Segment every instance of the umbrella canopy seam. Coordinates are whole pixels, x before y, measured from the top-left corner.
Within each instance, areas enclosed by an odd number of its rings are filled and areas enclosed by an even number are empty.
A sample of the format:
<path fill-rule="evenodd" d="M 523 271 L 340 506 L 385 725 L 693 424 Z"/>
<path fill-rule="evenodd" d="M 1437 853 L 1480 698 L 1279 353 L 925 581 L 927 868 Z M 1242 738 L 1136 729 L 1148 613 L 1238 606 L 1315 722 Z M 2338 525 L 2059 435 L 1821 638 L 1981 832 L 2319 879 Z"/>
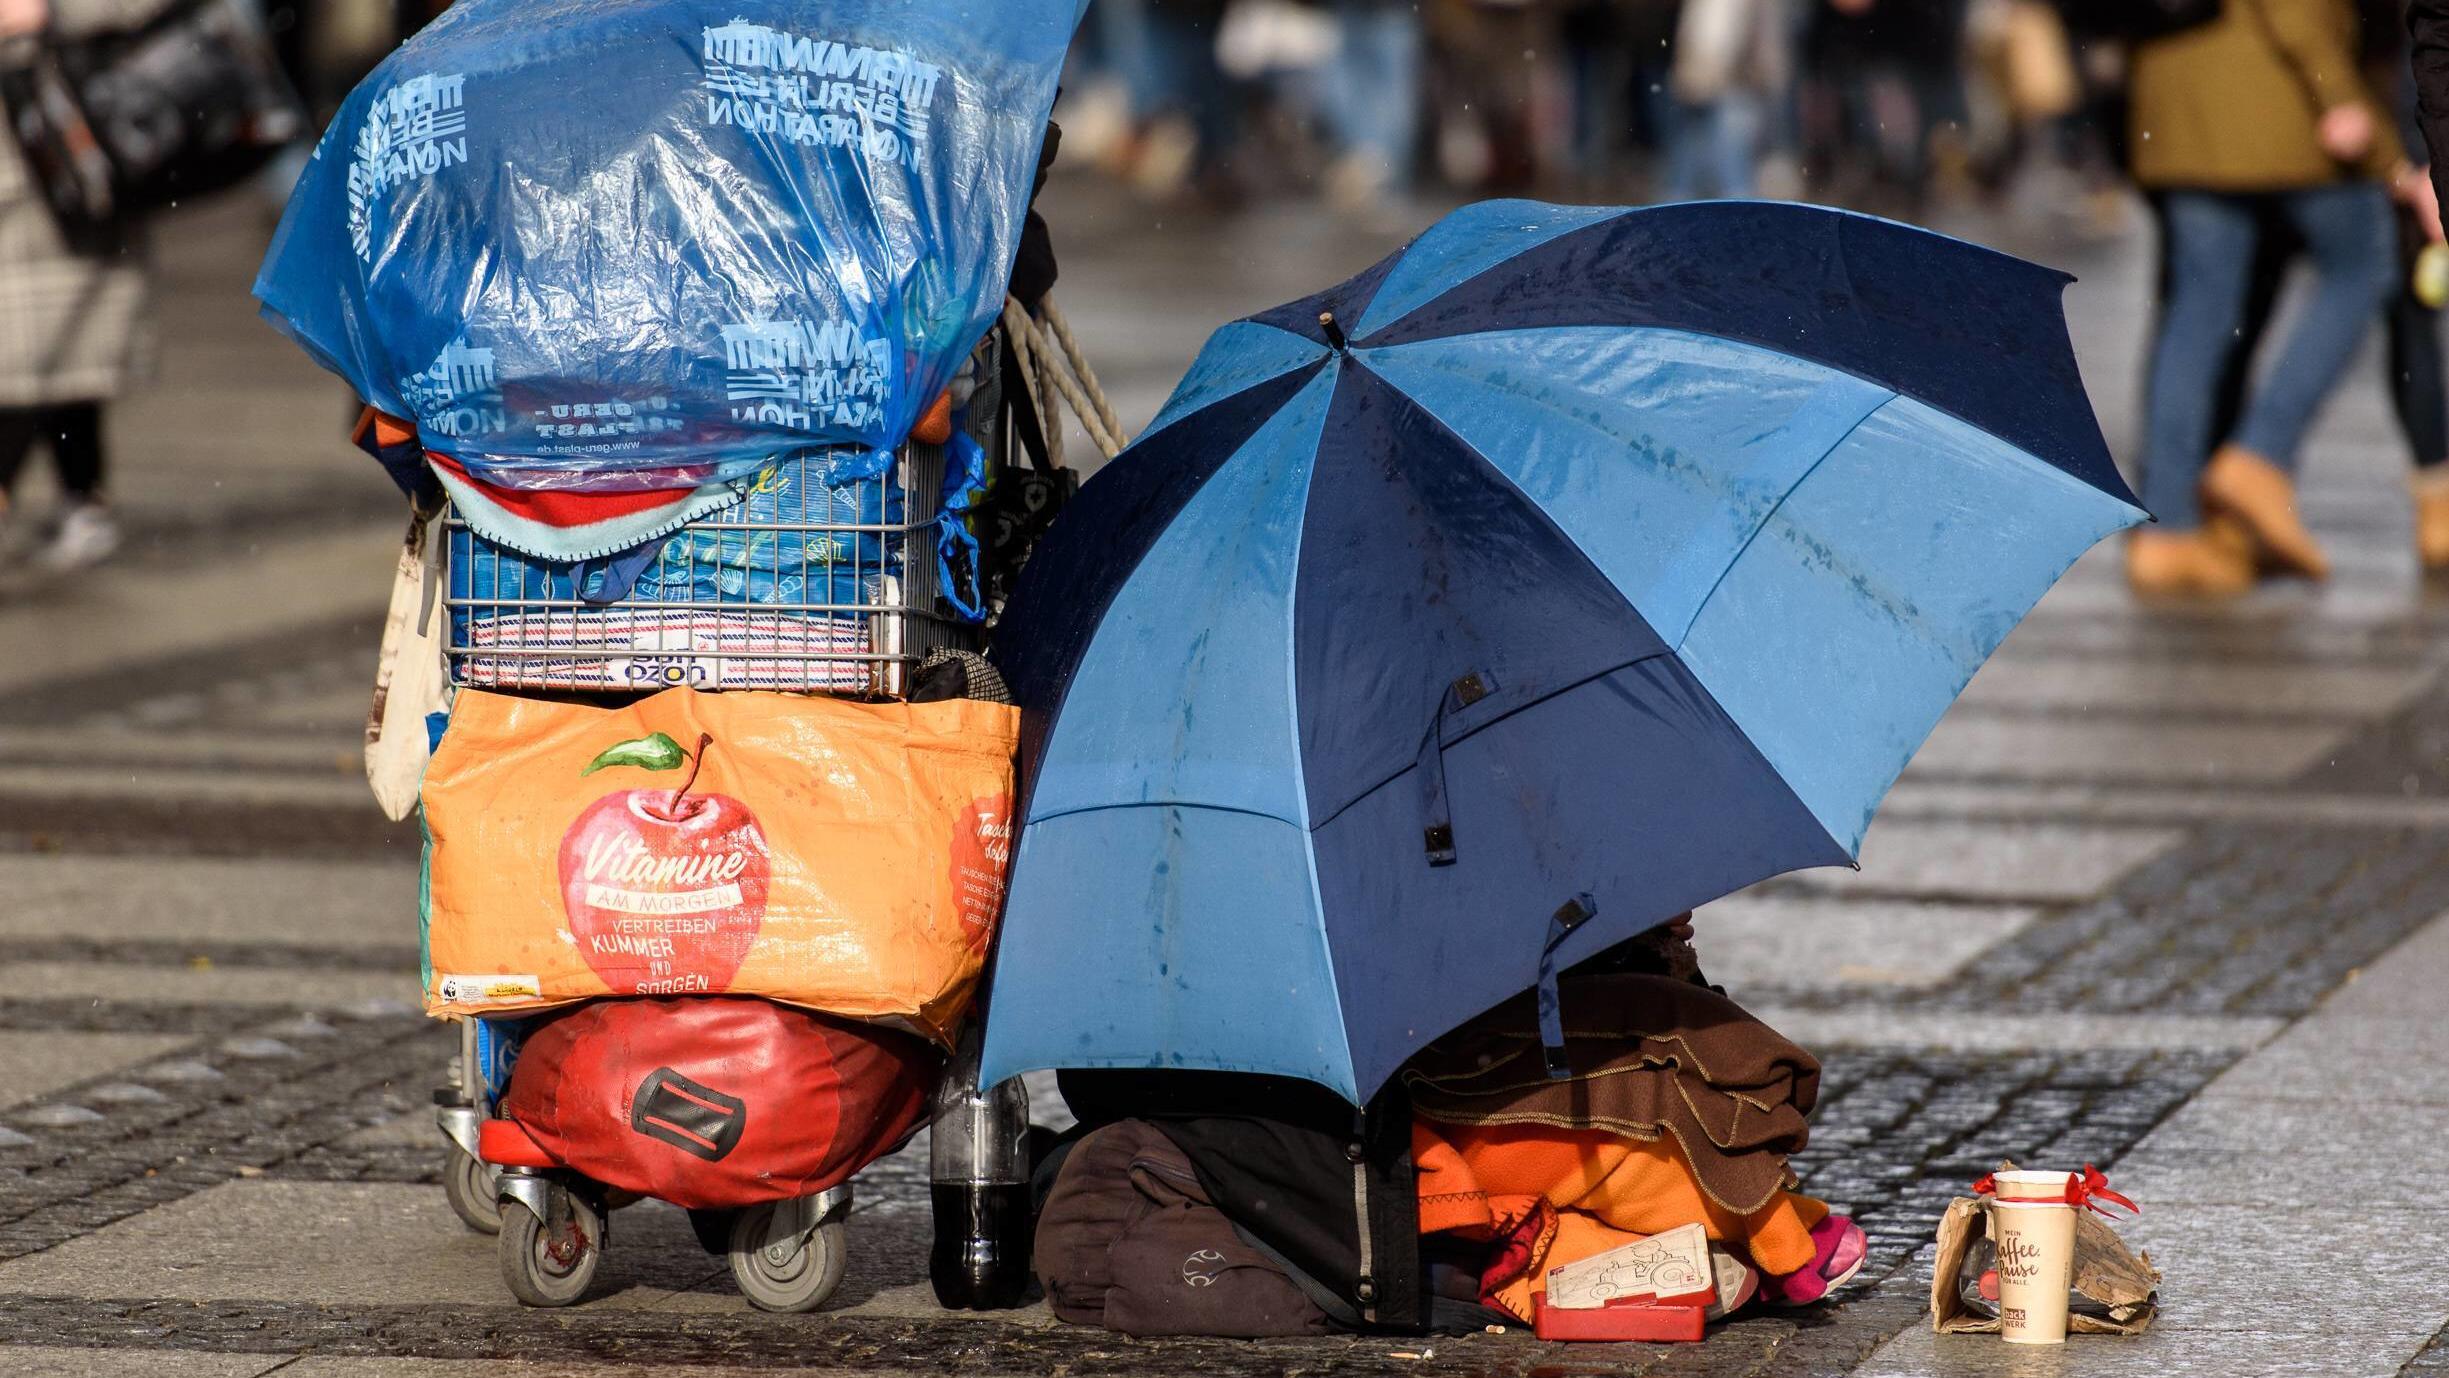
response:
<path fill-rule="evenodd" d="M 1728 577 L 1794 495 L 1824 463 L 1870 420 L 1896 400 L 1897 394 L 1890 390 L 1888 398 L 1866 412 L 1822 450 L 1820 454 L 1801 470 L 1775 501 L 1766 509 L 1731 557 L 1727 560 L 1709 589 L 1694 605 L 1692 614 L 1679 634 L 1672 651 L 1680 656 L 1693 626 L 1697 625 Z"/>

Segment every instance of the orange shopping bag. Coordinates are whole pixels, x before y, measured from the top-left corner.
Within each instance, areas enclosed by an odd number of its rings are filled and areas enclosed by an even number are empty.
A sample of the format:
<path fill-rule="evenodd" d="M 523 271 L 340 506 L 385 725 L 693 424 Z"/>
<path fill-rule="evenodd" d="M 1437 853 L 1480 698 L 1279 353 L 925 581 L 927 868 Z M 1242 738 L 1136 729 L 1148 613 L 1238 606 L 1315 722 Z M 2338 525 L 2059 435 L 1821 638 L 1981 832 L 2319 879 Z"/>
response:
<path fill-rule="evenodd" d="M 785 694 L 674 689 L 616 709 L 463 690 L 426 775 L 425 1006 L 431 1014 L 496 1014 L 610 995 L 751 994 L 850 1017 L 896 1022 L 943 1042 L 968 1005 L 1003 894 L 1018 710 L 978 701 L 873 704 Z"/>

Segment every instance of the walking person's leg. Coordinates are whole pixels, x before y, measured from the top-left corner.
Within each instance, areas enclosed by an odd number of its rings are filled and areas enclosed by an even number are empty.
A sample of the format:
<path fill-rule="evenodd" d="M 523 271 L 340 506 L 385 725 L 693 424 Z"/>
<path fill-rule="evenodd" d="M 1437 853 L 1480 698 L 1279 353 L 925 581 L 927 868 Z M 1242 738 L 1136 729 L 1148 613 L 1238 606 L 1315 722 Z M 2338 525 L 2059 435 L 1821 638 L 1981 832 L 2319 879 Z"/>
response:
<path fill-rule="evenodd" d="M 41 413 L 37 408 L 0 408 L 0 539 L 4 539 L 9 525 L 14 488 L 39 434 Z M 13 553 L 13 546 L 0 546 L 0 554 Z"/>
<path fill-rule="evenodd" d="M 0 511 L 4 511 L 35 441 L 39 437 L 43 412 L 38 408 L 0 407 Z"/>
<path fill-rule="evenodd" d="M 103 561 L 117 550 L 122 537 L 103 495 L 105 470 L 101 404 L 88 402 L 51 408 L 41 414 L 43 434 L 51 447 L 66 505 L 58 531 L 38 559 L 47 567 L 57 570 L 80 568 Z"/>
<path fill-rule="evenodd" d="M 2257 231 L 2252 206 L 2241 199 L 2200 192 L 2170 192 L 2161 202 L 2167 243 L 2165 293 L 2146 381 L 2145 457 L 2140 496 L 2159 526 L 2135 532 L 2128 545 L 2127 576 L 2137 591 L 2152 594 L 2218 595 L 2239 592 L 2251 584 L 2252 571 L 2243 551 L 2218 530 L 2205 531 L 2196 495 L 2197 482 L 2212 439 L 2217 386 L 2247 297 Z"/>
<path fill-rule="evenodd" d="M 1721 95 L 1712 113 L 1713 196 L 1742 200 L 1756 195 L 1757 170 L 1767 126 L 1767 112 L 1763 98 L 1754 91 L 1736 88 Z"/>
<path fill-rule="evenodd" d="M 2445 357 L 2440 333 L 2442 312 L 2424 305 L 2403 282 L 2384 313 L 2388 337 L 2392 404 L 2411 451 L 2416 544 L 2420 564 L 2427 570 L 2449 569 L 2449 357 Z"/>
<path fill-rule="evenodd" d="M 2233 515 L 2250 529 L 2267 560 L 2316 578 L 2327 576 L 2329 562 L 2297 514 L 2292 474 L 2303 435 L 2353 359 L 2358 343 L 2388 295 L 2394 275 L 2390 212 L 2383 188 L 2371 183 L 2345 183 L 2288 193 L 2281 201 L 2282 211 L 2304 240 L 2317 274 L 2315 290 L 2269 371 L 2251 397 L 2237 431 L 2204 471 L 2201 490 L 2206 506 Z"/>
<path fill-rule="evenodd" d="M 1423 45 L 1420 17 L 1411 7 L 1366 0 L 1349 0 L 1336 11 L 1339 45 L 1320 104 L 1336 146 L 1337 160 L 1329 174 L 1329 195 L 1345 206 L 1367 206 L 1409 188 L 1419 128 Z"/>

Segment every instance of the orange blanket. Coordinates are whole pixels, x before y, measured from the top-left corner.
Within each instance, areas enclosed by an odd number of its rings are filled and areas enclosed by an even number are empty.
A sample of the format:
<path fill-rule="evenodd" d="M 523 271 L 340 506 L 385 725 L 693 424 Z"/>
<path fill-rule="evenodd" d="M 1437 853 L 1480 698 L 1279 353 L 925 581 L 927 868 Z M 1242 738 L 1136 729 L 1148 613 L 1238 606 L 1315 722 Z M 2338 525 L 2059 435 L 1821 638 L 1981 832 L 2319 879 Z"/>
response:
<path fill-rule="evenodd" d="M 1483 1280 L 1484 1299 L 1527 1322 L 1533 1319 L 1533 1299 L 1544 1291 L 1547 1270 L 1687 1223 L 1700 1222 L 1711 1239 L 1733 1245 L 1765 1272 L 1777 1276 L 1808 1266 L 1816 1252 L 1809 1233 L 1829 1212 L 1821 1201 L 1782 1189 L 1751 1215 L 1736 1214 L 1707 1197 L 1674 1139 L 1633 1140 L 1603 1131 L 1574 1131 L 1545 1126 L 1481 1126 L 1442 1124 L 1415 1119 L 1412 1134 L 1422 1233 L 1448 1232 L 1501 1244 L 1495 1264 Z"/>

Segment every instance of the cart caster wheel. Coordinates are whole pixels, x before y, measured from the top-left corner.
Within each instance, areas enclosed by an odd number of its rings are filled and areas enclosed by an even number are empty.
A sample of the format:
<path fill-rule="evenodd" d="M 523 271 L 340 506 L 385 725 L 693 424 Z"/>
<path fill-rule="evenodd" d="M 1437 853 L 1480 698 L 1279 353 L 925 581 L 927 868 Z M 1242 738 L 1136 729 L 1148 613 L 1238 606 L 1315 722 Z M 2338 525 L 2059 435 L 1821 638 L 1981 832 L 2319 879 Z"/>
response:
<path fill-rule="evenodd" d="M 739 1212 L 732 1228 L 729 1255 L 732 1273 L 743 1295 L 757 1308 L 771 1312 L 793 1313 L 813 1310 L 827 1300 L 839 1286 L 847 1270 L 847 1220 L 838 1214 L 818 1223 L 812 1197 L 751 1206 Z"/>
<path fill-rule="evenodd" d="M 453 1211 L 470 1230 L 489 1235 L 499 1234 L 503 1226 L 503 1214 L 497 1194 L 497 1171 L 454 1144 L 447 1149 L 442 1181 L 446 1198 Z"/>
<path fill-rule="evenodd" d="M 541 1220 L 523 1204 L 502 1208 L 499 1255 L 505 1285 L 521 1303 L 535 1307 L 562 1307 L 578 1302 L 591 1285 L 601 1258 L 604 1230 L 603 1214 L 561 1186 L 549 1188 L 547 1217 Z"/>

